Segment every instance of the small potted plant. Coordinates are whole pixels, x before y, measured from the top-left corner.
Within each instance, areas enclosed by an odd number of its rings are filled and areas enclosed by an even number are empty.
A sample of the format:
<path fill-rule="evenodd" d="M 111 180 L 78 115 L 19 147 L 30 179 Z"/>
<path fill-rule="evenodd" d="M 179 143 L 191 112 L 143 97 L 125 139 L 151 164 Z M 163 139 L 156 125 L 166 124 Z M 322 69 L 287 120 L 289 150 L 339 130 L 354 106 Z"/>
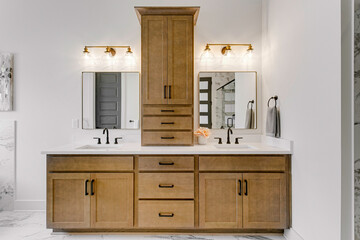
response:
<path fill-rule="evenodd" d="M 198 144 L 201 145 L 205 145 L 207 143 L 207 139 L 210 137 L 211 133 L 209 129 L 207 128 L 201 127 L 197 129 L 194 133 L 194 135 L 198 136 Z"/>

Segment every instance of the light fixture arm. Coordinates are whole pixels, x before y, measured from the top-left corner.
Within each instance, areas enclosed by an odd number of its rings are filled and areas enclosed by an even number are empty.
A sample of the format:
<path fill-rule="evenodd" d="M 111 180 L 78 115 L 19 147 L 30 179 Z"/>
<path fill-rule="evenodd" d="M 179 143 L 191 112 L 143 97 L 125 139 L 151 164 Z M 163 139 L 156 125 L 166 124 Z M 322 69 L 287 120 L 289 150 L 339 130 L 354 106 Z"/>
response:
<path fill-rule="evenodd" d="M 84 49 L 83 53 L 87 55 L 87 54 L 91 53 L 89 52 L 89 48 L 105 48 L 105 53 L 107 54 L 111 54 L 111 56 L 115 56 L 116 55 L 116 51 L 115 48 L 127 48 L 127 52 L 125 53 L 130 54 L 128 53 L 132 54 L 132 51 L 130 46 L 126 45 L 121 45 L 119 46 L 85 46 Z"/>

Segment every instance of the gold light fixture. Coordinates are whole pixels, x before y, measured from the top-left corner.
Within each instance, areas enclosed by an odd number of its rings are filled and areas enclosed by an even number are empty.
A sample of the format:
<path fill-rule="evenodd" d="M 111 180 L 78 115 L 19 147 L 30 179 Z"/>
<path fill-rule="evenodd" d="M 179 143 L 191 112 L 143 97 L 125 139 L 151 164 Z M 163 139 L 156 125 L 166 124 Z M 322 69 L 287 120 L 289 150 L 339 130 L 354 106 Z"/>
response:
<path fill-rule="evenodd" d="M 231 46 L 247 46 L 248 48 L 247 50 L 250 54 L 253 50 L 252 44 L 215 44 L 207 43 L 205 48 L 204 51 L 205 52 L 209 52 L 211 51 L 210 46 L 223 46 L 221 50 L 222 55 L 227 56 L 232 51 Z"/>
<path fill-rule="evenodd" d="M 116 51 L 115 48 L 127 48 L 126 55 L 131 55 L 133 53 L 130 46 L 85 46 L 83 51 L 84 55 L 89 55 L 90 53 L 89 48 L 105 48 L 105 49 L 104 53 L 111 57 L 114 57 L 116 55 Z"/>

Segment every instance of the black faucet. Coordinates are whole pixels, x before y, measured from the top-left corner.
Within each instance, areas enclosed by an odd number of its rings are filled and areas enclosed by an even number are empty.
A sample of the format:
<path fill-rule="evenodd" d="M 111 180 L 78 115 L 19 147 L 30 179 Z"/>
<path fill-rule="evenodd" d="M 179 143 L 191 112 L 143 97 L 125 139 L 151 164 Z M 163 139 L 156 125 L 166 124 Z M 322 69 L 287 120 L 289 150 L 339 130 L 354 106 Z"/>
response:
<path fill-rule="evenodd" d="M 230 134 L 233 134 L 233 132 L 231 128 L 232 127 L 228 127 L 227 136 L 227 144 L 231 144 L 230 139 Z"/>
<path fill-rule="evenodd" d="M 106 144 L 110 144 L 109 137 L 109 131 L 106 127 L 103 131 L 103 134 L 107 133 L 106 134 Z"/>

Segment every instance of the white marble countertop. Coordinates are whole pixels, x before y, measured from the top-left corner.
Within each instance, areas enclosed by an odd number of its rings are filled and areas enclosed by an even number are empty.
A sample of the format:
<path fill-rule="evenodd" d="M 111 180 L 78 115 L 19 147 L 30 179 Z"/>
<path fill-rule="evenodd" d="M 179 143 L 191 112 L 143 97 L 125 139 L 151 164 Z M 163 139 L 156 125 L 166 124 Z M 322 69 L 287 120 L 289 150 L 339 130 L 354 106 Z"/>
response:
<path fill-rule="evenodd" d="M 229 145 L 225 144 L 219 145 L 211 143 L 205 145 L 183 146 L 141 146 L 140 143 L 125 143 L 117 145 L 112 144 L 92 145 L 88 144 L 68 145 L 42 151 L 42 154 L 56 155 L 67 154 L 75 155 L 82 154 L 119 155 L 145 155 L 149 154 L 164 155 L 174 154 L 191 155 L 205 155 L 209 154 L 213 155 L 218 154 L 259 154 L 257 155 L 266 154 L 290 154 L 292 153 L 291 149 L 269 145 L 263 142 L 251 142 L 247 143 L 242 143 L 237 145 L 233 144 Z"/>

